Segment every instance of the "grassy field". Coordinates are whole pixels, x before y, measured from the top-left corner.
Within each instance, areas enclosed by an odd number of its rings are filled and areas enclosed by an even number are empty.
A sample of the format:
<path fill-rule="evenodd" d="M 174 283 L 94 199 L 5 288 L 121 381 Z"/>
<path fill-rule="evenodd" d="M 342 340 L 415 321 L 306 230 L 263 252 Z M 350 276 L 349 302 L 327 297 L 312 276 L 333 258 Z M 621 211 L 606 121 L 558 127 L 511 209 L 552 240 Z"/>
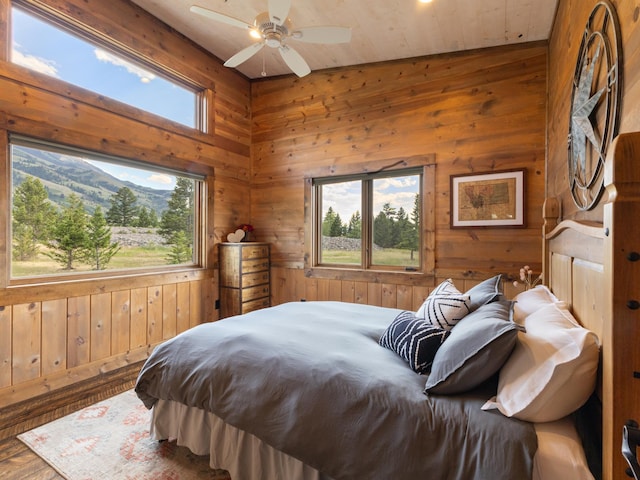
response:
<path fill-rule="evenodd" d="M 154 246 L 122 247 L 118 252 L 111 260 L 107 266 L 106 270 L 129 268 L 161 266 L 167 264 L 167 257 L 170 251 L 170 246 L 164 246 L 152 245 Z M 90 266 L 85 264 L 79 263 L 74 264 L 75 269 L 70 272 L 62 269 L 61 265 L 56 262 L 41 252 L 36 259 L 31 261 L 12 261 L 12 277 L 21 277 L 43 275 L 52 275 L 61 273 L 82 272 L 88 272 L 92 270 Z"/>
<path fill-rule="evenodd" d="M 123 247 L 111 260 L 107 266 L 106 270 L 142 267 L 150 267 L 166 265 L 170 247 L 166 246 L 152 245 L 154 246 Z M 93 269 L 88 265 L 76 262 L 74 270 L 70 272 L 62 269 L 58 263 L 42 253 L 33 261 L 12 261 L 12 278 L 78 272 L 88 272 Z M 414 267 L 419 267 L 419 255 L 414 251 L 414 258 L 411 259 L 410 251 L 401 249 L 384 249 L 374 251 L 373 265 L 394 265 Z M 322 263 L 353 265 L 360 265 L 360 252 L 356 251 L 332 250 L 324 250 L 322 259 Z"/>
<path fill-rule="evenodd" d="M 386 265 L 419 267 L 419 256 L 417 252 L 414 252 L 413 259 L 411 259 L 411 251 L 402 249 L 388 249 L 374 250 L 372 261 L 373 265 Z M 322 253 L 322 263 L 347 264 L 351 264 L 360 265 L 360 251 L 324 250 Z"/>

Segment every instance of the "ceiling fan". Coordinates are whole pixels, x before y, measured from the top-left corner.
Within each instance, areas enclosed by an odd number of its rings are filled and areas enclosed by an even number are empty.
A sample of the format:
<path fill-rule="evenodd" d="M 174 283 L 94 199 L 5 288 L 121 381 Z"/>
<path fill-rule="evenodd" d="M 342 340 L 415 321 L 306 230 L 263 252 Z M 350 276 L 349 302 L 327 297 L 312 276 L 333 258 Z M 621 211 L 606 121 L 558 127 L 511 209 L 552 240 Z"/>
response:
<path fill-rule="evenodd" d="M 297 76 L 302 77 L 310 73 L 310 68 L 302 56 L 286 43 L 288 39 L 309 43 L 325 43 L 334 44 L 351 42 L 351 31 L 350 27 L 328 26 L 319 26 L 294 29 L 288 15 L 292 0 L 268 0 L 268 12 L 260 13 L 254 20 L 253 24 L 196 5 L 190 6 L 190 11 L 217 21 L 248 30 L 252 36 L 261 40 L 240 51 L 227 60 L 223 65 L 233 68 L 248 60 L 266 46 L 277 48 L 285 63 Z"/>

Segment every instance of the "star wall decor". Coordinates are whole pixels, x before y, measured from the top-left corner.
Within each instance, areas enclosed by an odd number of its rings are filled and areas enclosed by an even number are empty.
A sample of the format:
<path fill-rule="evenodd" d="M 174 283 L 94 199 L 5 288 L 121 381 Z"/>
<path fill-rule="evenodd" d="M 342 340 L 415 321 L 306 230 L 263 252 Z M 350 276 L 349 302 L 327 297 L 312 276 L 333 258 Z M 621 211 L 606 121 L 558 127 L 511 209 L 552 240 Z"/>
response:
<path fill-rule="evenodd" d="M 589 210 L 597 203 L 604 189 L 604 165 L 608 147 L 617 133 L 620 102 L 621 80 L 621 42 L 618 19 L 612 6 L 608 1 L 602 0 L 595 6 L 586 25 L 578 56 L 573 82 L 569 127 L 568 151 L 569 188 L 573 199 L 579 210 Z"/>

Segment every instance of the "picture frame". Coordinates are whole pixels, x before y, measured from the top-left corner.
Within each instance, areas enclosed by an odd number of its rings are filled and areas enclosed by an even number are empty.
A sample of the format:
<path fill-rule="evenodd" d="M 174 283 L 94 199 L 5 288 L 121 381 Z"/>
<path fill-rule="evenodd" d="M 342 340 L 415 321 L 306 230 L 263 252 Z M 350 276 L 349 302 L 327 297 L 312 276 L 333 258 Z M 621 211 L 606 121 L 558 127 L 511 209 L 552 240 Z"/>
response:
<path fill-rule="evenodd" d="M 507 170 L 469 174 L 452 175 L 450 179 L 451 221 L 451 228 L 473 228 L 477 227 L 516 228 L 522 228 L 526 226 L 524 199 L 525 195 L 526 169 Z"/>

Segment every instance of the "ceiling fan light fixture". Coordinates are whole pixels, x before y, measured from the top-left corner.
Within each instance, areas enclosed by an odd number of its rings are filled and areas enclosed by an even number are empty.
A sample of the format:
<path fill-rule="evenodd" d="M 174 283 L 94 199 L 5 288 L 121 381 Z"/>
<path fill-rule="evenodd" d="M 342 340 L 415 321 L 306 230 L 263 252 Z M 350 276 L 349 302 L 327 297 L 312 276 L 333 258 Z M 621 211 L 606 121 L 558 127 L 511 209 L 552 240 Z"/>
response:
<path fill-rule="evenodd" d="M 290 38 L 306 43 L 325 43 L 330 44 L 347 43 L 351 41 L 351 31 L 350 27 L 328 26 L 315 26 L 298 29 L 293 31 L 291 21 L 288 16 L 292 0 L 268 0 L 269 11 L 258 14 L 255 18 L 252 25 L 236 18 L 195 5 L 191 6 L 190 10 L 194 13 L 208 17 L 216 21 L 248 30 L 251 37 L 261 40 L 246 47 L 230 57 L 223 65 L 227 67 L 234 68 L 248 60 L 265 47 L 277 49 L 290 70 L 300 77 L 310 74 L 310 67 L 300 54 L 284 42 Z M 263 51 L 263 64 L 262 75 L 266 76 L 266 72 Z"/>

